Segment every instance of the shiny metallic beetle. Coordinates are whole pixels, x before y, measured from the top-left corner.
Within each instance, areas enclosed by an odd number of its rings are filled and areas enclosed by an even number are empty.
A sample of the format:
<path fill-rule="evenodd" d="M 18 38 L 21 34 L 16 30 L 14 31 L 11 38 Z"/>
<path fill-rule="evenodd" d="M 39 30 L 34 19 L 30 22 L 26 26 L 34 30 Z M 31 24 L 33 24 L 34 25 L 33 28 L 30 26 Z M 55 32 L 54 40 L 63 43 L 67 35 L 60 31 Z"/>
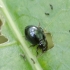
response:
<path fill-rule="evenodd" d="M 41 49 L 43 54 L 44 51 L 47 51 L 48 47 L 48 43 L 45 36 L 43 29 L 40 27 L 39 27 L 32 25 L 28 25 L 30 26 L 26 26 L 25 29 L 25 35 L 27 40 L 31 42 L 33 46 L 37 45 L 37 56 L 38 54 L 38 49 Z"/>

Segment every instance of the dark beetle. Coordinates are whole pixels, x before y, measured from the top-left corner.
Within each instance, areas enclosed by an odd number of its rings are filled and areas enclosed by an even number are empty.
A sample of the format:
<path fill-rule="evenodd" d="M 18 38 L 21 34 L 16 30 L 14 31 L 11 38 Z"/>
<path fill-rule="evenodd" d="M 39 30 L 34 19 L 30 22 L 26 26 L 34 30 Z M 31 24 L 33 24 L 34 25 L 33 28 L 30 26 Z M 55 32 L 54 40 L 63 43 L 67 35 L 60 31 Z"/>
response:
<path fill-rule="evenodd" d="M 25 35 L 27 40 L 28 40 L 33 44 L 31 45 L 35 45 L 33 46 L 37 45 L 37 56 L 38 54 L 38 49 L 41 49 L 43 51 L 41 52 L 47 51 L 48 47 L 48 44 L 43 30 L 41 27 L 39 27 L 32 25 L 28 25 L 30 26 L 26 26 L 25 29 Z"/>

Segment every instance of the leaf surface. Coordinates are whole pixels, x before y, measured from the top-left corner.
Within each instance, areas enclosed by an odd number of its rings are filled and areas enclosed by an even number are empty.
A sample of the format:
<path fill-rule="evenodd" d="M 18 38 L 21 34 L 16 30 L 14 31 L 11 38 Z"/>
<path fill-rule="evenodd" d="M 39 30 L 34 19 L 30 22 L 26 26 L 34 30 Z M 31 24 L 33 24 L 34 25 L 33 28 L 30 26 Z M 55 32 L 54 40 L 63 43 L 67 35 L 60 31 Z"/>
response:
<path fill-rule="evenodd" d="M 69 33 L 70 27 L 70 22 L 69 24 L 70 18 L 69 20 L 70 14 L 70 7 L 69 9 L 70 1 L 68 0 L 56 0 L 58 1 L 54 0 L 53 1 L 51 0 L 20 0 L 22 1 L 18 0 L 3 0 L 3 1 L 7 7 L 9 11 L 11 19 L 12 17 L 13 19 L 13 21 L 17 23 L 16 24 L 22 34 L 22 36 L 24 36 L 24 32 L 25 26 L 30 25 L 34 25 L 38 26 L 39 22 L 40 24 L 40 26 L 44 29 L 52 34 L 52 38 L 54 43 L 54 47 L 43 54 L 37 58 L 41 66 L 44 70 L 70 70 L 70 43 L 69 45 L 70 39 L 70 31 Z M 1 55 L 0 58 L 0 68 L 1 68 L 0 70 L 9 70 L 7 69 L 12 70 L 10 69 L 15 70 L 24 70 L 22 69 L 28 70 L 32 70 L 30 65 L 28 61 L 24 61 L 19 55 L 19 53 L 22 53 L 22 51 L 17 43 L 17 41 L 13 34 L 10 30 L 11 26 L 9 28 L 7 24 L 5 24 L 2 29 L 2 33 L 9 39 L 9 41 L 8 43 L 12 44 L 10 43 L 14 42 L 14 44 L 7 46 L 6 46 L 2 48 L 1 46 L 0 51 L 1 52 L 0 55 Z M 29 48 L 30 51 L 35 55 L 36 48 Z M 51 10 L 50 5 L 50 3 L 53 7 L 53 10 Z M 30 43 L 26 41 L 28 47 L 29 45 L 30 47 Z M 45 13 L 49 13 L 51 15 L 45 15 Z"/>

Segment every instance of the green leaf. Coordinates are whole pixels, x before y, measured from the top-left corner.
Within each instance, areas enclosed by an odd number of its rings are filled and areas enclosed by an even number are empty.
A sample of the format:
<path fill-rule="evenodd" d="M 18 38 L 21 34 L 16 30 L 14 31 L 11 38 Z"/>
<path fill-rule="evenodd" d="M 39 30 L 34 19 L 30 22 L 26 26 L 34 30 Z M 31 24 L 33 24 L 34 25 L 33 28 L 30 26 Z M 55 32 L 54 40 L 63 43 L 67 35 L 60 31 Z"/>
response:
<path fill-rule="evenodd" d="M 0 35 L 0 44 L 2 40 L 5 41 L 3 40 L 4 38 L 8 39 L 8 41 L 1 44 L 0 45 L 0 70 L 24 70 L 22 69 L 30 70 L 28 69 L 32 70 L 32 68 L 30 64 L 26 58 L 26 62 L 25 59 L 20 56 L 22 54 L 24 54 L 20 47 L 21 46 L 17 41 L 15 37 L 14 37 L 12 32 L 8 26 L 7 24 L 9 23 L 5 22 L 3 26 L 2 25 L 1 29 L 2 27 L 1 32 L 2 35 Z M 2 16 L 3 16 L 2 12 L 1 11 Z M 3 19 L 4 18 L 2 18 L 2 19 Z"/>
<path fill-rule="evenodd" d="M 69 28 L 70 24 L 70 22 L 69 24 L 70 18 L 69 20 L 70 14 L 70 7 L 69 9 L 70 1 L 68 0 L 56 0 L 58 1 L 54 0 L 20 0 L 22 1 L 18 0 L 3 0 L 3 3 L 0 5 L 4 6 L 2 7 L 2 11 L 3 11 L 6 18 L 6 23 L 3 27 L 3 28 L 2 32 L 4 36 L 10 40 L 6 43 L 2 45 L 1 44 L 0 53 L 0 70 L 9 70 L 7 69 L 12 70 L 10 69 L 15 70 L 24 70 L 22 69 L 30 70 L 34 70 L 31 68 L 36 68 L 36 70 L 42 70 L 37 68 L 42 68 L 44 70 L 70 70 L 70 43 L 69 45 L 70 39 L 70 31 L 69 33 L 70 27 Z M 37 58 L 33 58 L 35 57 L 36 49 L 34 48 L 28 48 L 29 45 L 30 47 L 30 43 L 29 43 L 26 41 L 25 40 L 22 36 L 24 36 L 24 32 L 25 26 L 30 25 L 34 25 L 38 26 L 39 22 L 41 25 L 41 27 L 52 34 L 52 38 L 54 43 L 54 47 L 43 54 L 36 59 Z M 23 58 L 22 60 L 22 58 L 19 54 L 23 53 L 24 52 L 25 56 L 26 54 L 27 59 L 25 62 Z M 31 56 L 35 61 L 36 63 L 34 66 L 30 60 Z M 53 11 L 50 7 L 50 3 L 53 7 Z M 49 15 L 45 15 L 45 13 L 49 13 Z M 26 51 L 27 50 L 28 50 L 28 52 Z M 39 66 L 36 65 L 38 64 Z M 0 2 L 2 2 L 1 0 Z M 24 49 L 25 49 L 26 49 L 25 51 Z M 38 63 L 37 61 L 38 59 Z M 28 53 L 29 52 L 29 55 Z"/>

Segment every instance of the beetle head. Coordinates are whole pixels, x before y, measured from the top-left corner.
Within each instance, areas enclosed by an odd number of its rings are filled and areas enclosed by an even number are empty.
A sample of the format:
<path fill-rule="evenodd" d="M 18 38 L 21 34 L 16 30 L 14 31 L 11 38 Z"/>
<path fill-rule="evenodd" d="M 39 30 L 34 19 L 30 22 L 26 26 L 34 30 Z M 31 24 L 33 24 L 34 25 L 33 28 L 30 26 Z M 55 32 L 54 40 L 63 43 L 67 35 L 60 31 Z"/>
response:
<path fill-rule="evenodd" d="M 42 40 L 41 42 L 40 40 L 39 47 L 40 48 L 42 49 L 42 52 L 47 51 L 48 45 L 47 47 L 48 44 L 46 40 Z"/>

